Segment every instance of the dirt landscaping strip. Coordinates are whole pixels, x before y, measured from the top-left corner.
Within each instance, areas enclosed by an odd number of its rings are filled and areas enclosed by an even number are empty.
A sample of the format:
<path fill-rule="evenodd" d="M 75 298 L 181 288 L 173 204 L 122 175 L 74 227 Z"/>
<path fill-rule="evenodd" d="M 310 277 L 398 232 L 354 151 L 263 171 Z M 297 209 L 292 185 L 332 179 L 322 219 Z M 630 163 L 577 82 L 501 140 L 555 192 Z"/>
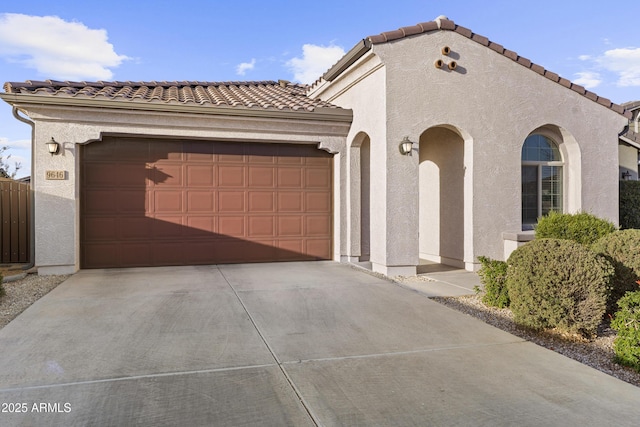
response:
<path fill-rule="evenodd" d="M 0 329 L 6 325 L 31 305 L 56 287 L 70 276 L 68 275 L 46 276 L 39 276 L 36 274 L 29 274 L 23 278 L 2 283 L 5 292 L 4 296 L 0 297 Z"/>
<path fill-rule="evenodd" d="M 480 296 L 473 295 L 458 297 L 434 297 L 433 300 L 454 309 L 477 318 L 493 326 L 582 363 L 621 380 L 640 387 L 640 373 L 632 369 L 620 365 L 614 362 L 614 356 L 613 343 L 617 333 L 609 327 L 607 321 L 600 326 L 596 339 L 591 341 L 575 336 L 562 335 L 551 332 L 538 332 L 520 327 L 513 322 L 511 310 L 489 307 L 482 303 Z"/>

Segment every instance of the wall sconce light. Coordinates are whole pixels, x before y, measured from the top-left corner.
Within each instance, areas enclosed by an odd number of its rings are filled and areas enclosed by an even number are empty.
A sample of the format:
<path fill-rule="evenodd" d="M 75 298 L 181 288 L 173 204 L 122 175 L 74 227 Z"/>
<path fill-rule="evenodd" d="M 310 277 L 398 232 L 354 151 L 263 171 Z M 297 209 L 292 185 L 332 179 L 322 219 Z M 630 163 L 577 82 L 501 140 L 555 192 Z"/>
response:
<path fill-rule="evenodd" d="M 413 142 L 409 140 L 408 136 L 405 136 L 399 145 L 399 149 L 402 155 L 411 155 L 413 146 Z"/>
<path fill-rule="evenodd" d="M 59 154 L 60 149 L 60 145 L 59 143 L 55 141 L 53 137 L 52 136 L 50 141 L 46 143 L 49 152 L 53 157 L 54 153 L 55 155 Z"/>
<path fill-rule="evenodd" d="M 622 173 L 622 176 L 623 180 L 630 180 L 631 176 L 631 173 L 628 171 L 626 171 Z"/>

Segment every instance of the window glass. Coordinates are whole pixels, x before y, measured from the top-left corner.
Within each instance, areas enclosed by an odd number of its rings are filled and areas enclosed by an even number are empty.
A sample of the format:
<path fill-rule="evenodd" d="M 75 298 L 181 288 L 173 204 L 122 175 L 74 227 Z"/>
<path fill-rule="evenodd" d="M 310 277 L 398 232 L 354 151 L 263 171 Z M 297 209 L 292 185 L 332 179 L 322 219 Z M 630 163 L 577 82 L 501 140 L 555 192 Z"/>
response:
<path fill-rule="evenodd" d="M 540 217 L 545 215 L 552 211 L 562 212 L 563 188 L 563 167 L 557 163 L 562 161 L 558 147 L 553 141 L 543 135 L 535 134 L 530 136 L 525 140 L 522 150 L 522 171 L 521 175 L 522 189 L 522 219 L 523 229 L 532 229 Z"/>

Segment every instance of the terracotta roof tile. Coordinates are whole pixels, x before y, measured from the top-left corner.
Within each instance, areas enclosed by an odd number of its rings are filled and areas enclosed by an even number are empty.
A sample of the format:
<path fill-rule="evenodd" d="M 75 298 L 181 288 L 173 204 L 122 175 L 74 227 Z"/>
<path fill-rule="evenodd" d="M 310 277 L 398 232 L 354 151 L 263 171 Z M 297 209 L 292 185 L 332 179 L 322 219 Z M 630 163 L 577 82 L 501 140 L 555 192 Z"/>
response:
<path fill-rule="evenodd" d="M 422 28 L 422 32 L 426 32 L 438 30 L 438 26 L 436 22 L 434 21 L 430 21 L 422 23 L 416 25 Z"/>
<path fill-rule="evenodd" d="M 278 110 L 313 111 L 317 108 L 328 108 L 339 109 L 339 107 L 323 101 L 312 99 L 306 96 L 306 85 L 272 81 L 242 82 L 205 82 L 199 81 L 159 82 L 67 82 L 47 80 L 45 81 L 8 82 L 3 85 L 6 93 L 25 94 L 66 98 L 106 99 L 135 102 L 195 104 L 239 108 L 254 108 Z"/>
<path fill-rule="evenodd" d="M 532 64 L 532 62 L 528 59 L 524 57 L 520 56 L 519 56 L 517 60 L 517 62 L 526 67 L 526 68 L 530 68 Z"/>
<path fill-rule="evenodd" d="M 557 82 L 560 80 L 560 76 L 559 75 L 548 70 L 546 70 L 544 76 L 551 80 L 555 82 Z"/>
<path fill-rule="evenodd" d="M 433 21 L 421 23 L 411 27 L 406 27 L 399 30 L 387 32 L 365 38 L 373 45 L 383 43 L 403 37 L 437 30 L 446 30 L 453 31 L 482 45 L 487 46 L 494 51 L 507 57 L 565 87 L 569 88 L 586 97 L 617 112 L 622 109 L 622 113 L 625 117 L 630 118 L 632 114 L 629 107 L 625 105 L 621 107 L 607 99 L 599 97 L 595 94 L 585 90 L 582 86 L 576 85 L 539 65 L 531 62 L 529 59 L 519 56 L 516 52 L 506 49 L 501 45 L 490 41 L 487 37 L 473 33 L 470 29 L 457 25 L 451 20 L 445 17 L 440 17 Z M 417 32 L 414 30 L 417 26 L 421 31 Z M 412 29 L 407 32 L 408 28 Z"/>
<path fill-rule="evenodd" d="M 471 39 L 485 46 L 489 46 L 489 39 L 486 37 L 476 34 L 472 34 Z"/>
<path fill-rule="evenodd" d="M 465 27 L 463 27 L 458 25 L 455 30 L 458 33 L 468 38 L 471 38 L 473 34 L 471 30 Z"/>
<path fill-rule="evenodd" d="M 586 89 L 582 86 L 575 83 L 572 83 L 570 88 L 576 92 L 582 95 L 585 95 L 586 91 Z"/>

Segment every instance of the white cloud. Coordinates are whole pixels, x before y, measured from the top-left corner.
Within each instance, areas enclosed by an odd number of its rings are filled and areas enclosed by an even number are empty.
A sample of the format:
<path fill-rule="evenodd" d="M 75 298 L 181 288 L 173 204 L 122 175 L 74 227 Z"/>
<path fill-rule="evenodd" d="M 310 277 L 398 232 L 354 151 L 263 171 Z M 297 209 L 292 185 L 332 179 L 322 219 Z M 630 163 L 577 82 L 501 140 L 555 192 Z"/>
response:
<path fill-rule="evenodd" d="M 583 86 L 588 89 L 591 89 L 596 87 L 602 83 L 602 79 L 600 74 L 596 72 L 588 71 L 583 72 L 579 72 L 574 74 L 578 77 L 574 81 L 575 83 Z"/>
<path fill-rule="evenodd" d="M 255 58 L 252 58 L 250 62 L 248 62 L 240 63 L 236 68 L 236 74 L 243 76 L 246 74 L 246 71 L 253 70 L 255 66 L 256 62 Z"/>
<path fill-rule="evenodd" d="M 591 55 L 580 55 L 578 58 L 583 61 L 589 60 L 592 59 Z"/>
<path fill-rule="evenodd" d="M 623 87 L 636 86 L 640 86 L 640 48 L 617 48 L 605 52 L 603 56 L 599 57 L 598 61 L 602 67 L 617 74 L 618 78 L 617 85 Z"/>
<path fill-rule="evenodd" d="M 78 22 L 68 22 L 56 16 L 32 16 L 20 14 L 5 13 L 0 15 L 0 55 L 9 61 L 22 64 L 27 67 L 35 69 L 44 76 L 64 80 L 109 80 L 113 78 L 112 68 L 119 66 L 124 60 L 131 59 L 124 55 L 118 55 L 114 50 L 113 45 L 109 44 L 106 29 L 91 29 Z"/>
<path fill-rule="evenodd" d="M 286 62 L 286 66 L 294 75 L 294 79 L 303 83 L 312 83 L 340 59 L 345 53 L 344 49 L 338 46 L 332 45 L 326 47 L 310 44 L 304 44 L 302 48 L 303 52 L 302 58 L 293 58 Z"/>
<path fill-rule="evenodd" d="M 0 147 L 7 147 L 10 149 L 25 149 L 30 150 L 31 148 L 31 141 L 29 140 L 9 140 L 8 138 L 4 137 L 0 137 Z"/>

